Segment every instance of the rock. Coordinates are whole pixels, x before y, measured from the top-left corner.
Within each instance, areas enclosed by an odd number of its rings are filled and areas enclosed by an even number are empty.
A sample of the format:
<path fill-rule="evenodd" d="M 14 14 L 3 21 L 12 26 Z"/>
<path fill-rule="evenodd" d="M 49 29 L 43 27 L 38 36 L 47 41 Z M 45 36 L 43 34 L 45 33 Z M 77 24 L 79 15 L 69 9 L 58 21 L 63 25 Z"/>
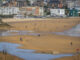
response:
<path fill-rule="evenodd" d="M 59 52 L 55 51 L 53 51 L 52 54 L 59 54 Z"/>

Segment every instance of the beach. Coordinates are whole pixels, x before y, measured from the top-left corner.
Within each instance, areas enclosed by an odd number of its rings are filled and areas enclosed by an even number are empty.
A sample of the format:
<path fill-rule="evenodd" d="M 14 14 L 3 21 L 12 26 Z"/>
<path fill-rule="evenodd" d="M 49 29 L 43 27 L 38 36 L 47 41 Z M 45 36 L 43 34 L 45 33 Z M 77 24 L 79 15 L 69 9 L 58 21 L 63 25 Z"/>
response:
<path fill-rule="evenodd" d="M 48 18 L 44 19 L 36 19 L 36 18 L 32 20 L 30 19 L 31 20 L 27 19 L 22 20 L 24 19 L 11 19 L 13 20 L 9 19 L 3 19 L 3 22 L 6 22 L 14 28 L 10 28 L 12 31 L 12 29 L 15 30 L 25 30 L 29 31 L 42 32 L 59 32 L 67 30 L 80 23 L 80 18 L 60 18 L 46 19 Z"/>
<path fill-rule="evenodd" d="M 80 60 L 80 55 L 75 55 L 77 56 L 65 57 L 57 59 L 54 60 Z"/>
<path fill-rule="evenodd" d="M 24 60 L 20 58 L 19 58 L 15 56 L 13 56 L 9 54 L 4 54 L 0 52 L 0 60 Z"/>
<path fill-rule="evenodd" d="M 44 54 L 42 53 L 49 54 L 63 54 L 67 53 L 65 54 L 71 53 L 75 53 L 78 51 L 75 49 L 80 49 L 80 37 L 69 36 L 63 35 L 59 35 L 51 33 L 52 32 L 63 32 L 68 30 L 72 28 L 73 27 L 74 27 L 78 24 L 80 24 L 80 18 L 64 18 L 60 19 L 62 18 L 58 19 L 60 18 L 56 18 L 54 19 L 48 19 L 48 20 L 46 19 L 42 20 L 44 19 L 40 20 L 42 19 L 37 20 L 33 19 L 35 20 L 22 20 L 24 21 L 19 20 L 21 21 L 17 20 L 19 21 L 15 20 L 17 21 L 2 20 L 7 23 L 12 27 L 9 28 L 8 26 L 8 29 L 5 29 L 6 30 L 14 30 L 27 31 L 31 31 L 30 34 L 31 32 L 38 33 L 44 33 L 36 36 L 32 35 L 23 35 L 7 36 L 0 36 L 0 42 L 7 42 L 20 44 L 24 45 L 18 48 L 25 49 L 33 49 L 37 51 L 34 53 L 40 53 Z M 65 59 L 71 60 L 72 56 L 71 58 L 65 57 L 67 58 L 61 58 L 57 60 L 67 60 Z M 1 30 L 2 28 L 4 31 L 4 27 L 3 29 L 1 26 Z M 22 40 L 19 39 L 22 38 Z"/>

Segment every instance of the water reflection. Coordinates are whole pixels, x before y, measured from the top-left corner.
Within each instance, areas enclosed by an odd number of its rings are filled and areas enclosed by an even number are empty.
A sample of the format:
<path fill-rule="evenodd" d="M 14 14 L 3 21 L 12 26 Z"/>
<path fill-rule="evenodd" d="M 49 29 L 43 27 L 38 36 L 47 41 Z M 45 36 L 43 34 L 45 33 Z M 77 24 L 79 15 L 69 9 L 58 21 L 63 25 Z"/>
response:
<path fill-rule="evenodd" d="M 62 35 L 73 36 L 80 37 L 80 24 L 78 24 L 78 25 L 69 30 L 62 32 L 43 32 L 37 33 L 33 31 L 24 31 L 14 30 L 2 31 L 0 29 L 0 36 L 8 36 L 21 35 L 30 35 L 39 36 L 41 34 L 53 34 Z"/>
<path fill-rule="evenodd" d="M 80 24 L 78 24 L 78 25 L 69 30 L 62 32 L 55 32 L 55 34 L 62 35 L 73 36 L 80 37 Z"/>
<path fill-rule="evenodd" d="M 0 32 L 0 36 L 8 36 L 21 35 L 32 35 L 36 36 L 40 34 L 39 33 L 35 33 L 32 31 L 25 31 L 13 30 L 7 30 L 9 31 Z"/>
<path fill-rule="evenodd" d="M 72 56 L 72 54 L 60 54 L 56 55 L 46 54 L 34 53 L 35 50 L 31 50 L 21 49 L 16 48 L 22 45 L 10 43 L 2 42 L 0 42 L 0 51 L 3 51 L 5 49 L 8 53 L 12 55 L 17 56 L 24 59 L 25 60 L 49 60 L 62 57 L 67 56 Z"/>

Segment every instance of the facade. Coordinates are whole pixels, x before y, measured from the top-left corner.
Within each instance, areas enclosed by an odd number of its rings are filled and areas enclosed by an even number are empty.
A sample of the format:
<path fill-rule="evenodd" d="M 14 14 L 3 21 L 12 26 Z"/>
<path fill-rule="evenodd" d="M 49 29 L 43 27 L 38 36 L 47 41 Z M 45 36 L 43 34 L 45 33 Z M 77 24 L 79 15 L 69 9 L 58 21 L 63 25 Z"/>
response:
<path fill-rule="evenodd" d="M 15 15 L 19 13 L 19 8 L 15 7 L 0 7 L 0 15 Z"/>
<path fill-rule="evenodd" d="M 22 8 L 24 12 L 25 12 L 27 16 L 44 16 L 44 11 L 43 7 L 24 7 Z"/>
<path fill-rule="evenodd" d="M 60 16 L 65 15 L 65 8 L 66 10 L 70 9 L 70 12 L 67 14 L 70 16 L 74 16 L 74 14 L 72 14 L 72 9 L 74 8 L 80 11 L 79 9 L 80 5 L 80 0 L 0 0 L 0 7 L 1 5 L 0 10 L 0 14 L 7 15 L 13 14 L 17 14 L 19 10 L 19 13 L 22 15 L 35 16 L 44 16 L 44 12 L 46 16 L 48 13 L 50 16 L 50 12 L 52 16 L 53 15 Z"/>
<path fill-rule="evenodd" d="M 72 17 L 74 17 L 79 16 L 78 12 L 79 11 L 75 9 L 71 9 L 69 12 L 69 16 Z"/>
<path fill-rule="evenodd" d="M 65 9 L 50 9 L 51 16 L 65 16 Z"/>
<path fill-rule="evenodd" d="M 73 9 L 75 5 L 75 3 L 71 1 L 68 1 L 67 4 L 68 8 Z"/>
<path fill-rule="evenodd" d="M 27 5 L 27 4 L 26 0 L 3 0 L 3 4 L 8 4 L 3 6 L 5 6 L 16 7 L 23 7 Z"/>
<path fill-rule="evenodd" d="M 30 1 L 31 6 L 32 5 L 38 0 L 27 0 Z"/>
<path fill-rule="evenodd" d="M 0 7 L 2 4 L 2 0 L 0 0 Z"/>
<path fill-rule="evenodd" d="M 76 0 L 75 2 L 75 6 L 79 7 L 80 5 L 80 0 Z"/>
<path fill-rule="evenodd" d="M 23 7 L 27 5 L 27 4 L 26 0 L 17 0 L 17 7 Z"/>
<path fill-rule="evenodd" d="M 66 0 L 66 1 L 68 8 L 70 8 L 71 9 L 77 7 L 75 6 L 80 6 L 80 0 Z"/>

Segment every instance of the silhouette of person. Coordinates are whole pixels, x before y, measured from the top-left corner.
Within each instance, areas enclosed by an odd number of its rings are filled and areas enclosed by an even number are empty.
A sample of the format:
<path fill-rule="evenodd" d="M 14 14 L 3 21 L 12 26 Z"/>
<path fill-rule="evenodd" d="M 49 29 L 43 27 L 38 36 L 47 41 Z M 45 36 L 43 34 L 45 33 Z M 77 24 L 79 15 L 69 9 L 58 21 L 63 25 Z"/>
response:
<path fill-rule="evenodd" d="M 70 44 L 72 47 L 72 42 Z"/>
<path fill-rule="evenodd" d="M 3 54 L 6 55 L 7 53 L 7 51 L 5 50 L 3 50 Z"/>
<path fill-rule="evenodd" d="M 20 36 L 20 41 L 24 41 L 23 40 Z"/>

